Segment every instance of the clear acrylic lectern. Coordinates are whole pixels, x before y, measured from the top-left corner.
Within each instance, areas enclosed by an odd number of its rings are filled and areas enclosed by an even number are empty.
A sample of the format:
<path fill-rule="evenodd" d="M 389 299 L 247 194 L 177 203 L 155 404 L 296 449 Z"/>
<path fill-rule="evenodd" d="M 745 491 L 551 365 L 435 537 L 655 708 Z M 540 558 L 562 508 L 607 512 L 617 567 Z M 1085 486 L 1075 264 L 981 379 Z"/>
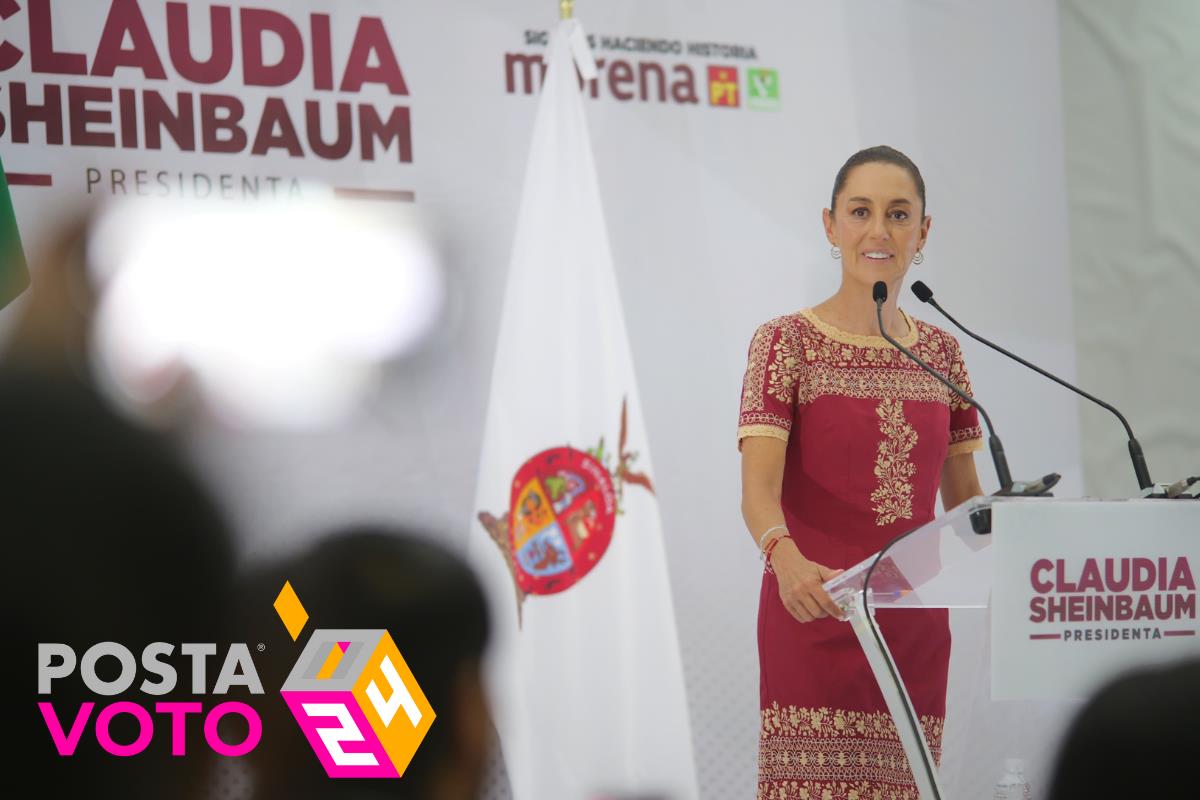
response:
<path fill-rule="evenodd" d="M 1022 758 L 1036 798 L 1045 787 L 1063 730 L 1082 700 L 1102 681 L 1126 668 L 1200 655 L 1197 584 L 1200 573 L 1200 503 L 1174 500 L 1074 500 L 1050 498 L 976 497 L 892 544 L 880 558 L 872 556 L 824 585 L 853 627 L 888 706 L 922 799 L 987 800 L 1006 758 Z M 876 609 L 948 608 L 952 643 L 941 764 L 935 766 L 886 642 L 870 621 Z"/>

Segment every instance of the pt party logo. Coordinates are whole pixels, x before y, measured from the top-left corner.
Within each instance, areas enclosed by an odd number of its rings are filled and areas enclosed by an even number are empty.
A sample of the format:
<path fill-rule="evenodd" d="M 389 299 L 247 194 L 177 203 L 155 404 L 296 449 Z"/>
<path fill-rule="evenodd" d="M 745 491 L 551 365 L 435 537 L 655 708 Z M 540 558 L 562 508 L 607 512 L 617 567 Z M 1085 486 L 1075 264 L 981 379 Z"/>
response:
<path fill-rule="evenodd" d="M 230 645 L 211 687 L 207 660 L 219 651 L 215 643 L 149 643 L 137 659 L 132 650 L 119 642 L 100 642 L 86 649 L 81 659 L 69 644 L 38 643 L 38 694 L 46 699 L 36 703 L 58 756 L 74 756 L 90 723 L 101 750 L 114 757 L 133 757 L 145 752 L 156 736 L 156 719 L 169 730 L 171 756 L 188 756 L 189 717 L 201 720 L 205 745 L 219 756 L 241 757 L 253 751 L 263 738 L 263 725 L 258 711 L 248 702 L 224 700 L 206 711 L 204 702 L 172 702 L 154 700 L 175 692 L 179 684 L 179 663 L 191 662 L 191 695 L 226 696 L 234 686 L 263 697 L 264 690 L 248 646 L 244 642 Z M 315 629 L 281 689 L 283 699 L 330 778 L 400 778 L 410 763 L 436 716 L 387 629 Z M 56 684 L 77 674 L 87 692 L 99 698 L 127 697 L 139 676 L 139 662 L 144 674 L 136 690 L 149 699 L 141 701 L 83 702 L 73 712 L 52 700 Z M 295 642 L 310 619 L 289 581 L 284 585 L 273 606 Z M 226 738 L 218 730 L 224 717 L 241 718 L 235 725 L 226 726 Z M 229 728 L 236 730 L 239 741 L 227 741 Z"/>

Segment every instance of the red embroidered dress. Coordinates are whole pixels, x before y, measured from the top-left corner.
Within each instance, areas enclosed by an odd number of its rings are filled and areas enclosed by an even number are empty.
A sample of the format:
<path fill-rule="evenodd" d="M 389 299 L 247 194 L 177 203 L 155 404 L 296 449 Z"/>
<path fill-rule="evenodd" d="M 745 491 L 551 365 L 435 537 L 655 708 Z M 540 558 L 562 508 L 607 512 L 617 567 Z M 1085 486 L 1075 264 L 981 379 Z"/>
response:
<path fill-rule="evenodd" d="M 752 340 L 743 388 L 738 437 L 767 436 L 787 441 L 781 503 L 788 529 L 804 556 L 832 568 L 847 568 L 882 548 L 889 540 L 932 519 L 944 460 L 949 455 L 982 448 L 982 433 L 975 411 L 880 337 L 850 334 L 825 323 L 809 309 L 764 323 Z M 829 617 L 801 625 L 782 607 L 775 575 L 764 571 L 758 621 L 761 715 L 757 795 L 760 800 L 916 800 L 917 792 L 893 722 L 849 624 Z M 877 620 L 906 683 L 935 759 L 940 755 L 950 643 L 948 619 L 944 610 L 879 611 Z M 901 313 L 910 331 L 899 341 L 970 393 L 970 384 L 957 341 L 946 332 Z"/>

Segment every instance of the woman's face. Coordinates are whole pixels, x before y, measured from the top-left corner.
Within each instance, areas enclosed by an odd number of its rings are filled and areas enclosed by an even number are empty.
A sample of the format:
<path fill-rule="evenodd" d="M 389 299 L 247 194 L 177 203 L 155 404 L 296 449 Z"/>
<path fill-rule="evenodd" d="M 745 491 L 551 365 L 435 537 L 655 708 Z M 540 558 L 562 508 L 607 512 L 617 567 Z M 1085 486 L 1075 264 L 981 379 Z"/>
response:
<path fill-rule="evenodd" d="M 843 277 L 868 286 L 881 279 L 894 287 L 903 279 L 917 251 L 924 247 L 931 221 L 930 217 L 922 215 L 922 205 L 914 182 L 906 170 L 896 165 L 884 163 L 866 163 L 853 168 L 836 199 L 837 206 L 833 211 L 825 210 L 823 215 L 827 238 L 842 251 Z"/>

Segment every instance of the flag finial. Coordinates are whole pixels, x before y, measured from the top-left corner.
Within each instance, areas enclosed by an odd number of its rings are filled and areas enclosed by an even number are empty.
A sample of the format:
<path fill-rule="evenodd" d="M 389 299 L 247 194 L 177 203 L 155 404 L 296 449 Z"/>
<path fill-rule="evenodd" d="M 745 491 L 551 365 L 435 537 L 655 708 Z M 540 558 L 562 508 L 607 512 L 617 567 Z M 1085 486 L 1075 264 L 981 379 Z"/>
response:
<path fill-rule="evenodd" d="M 560 0 L 559 7 L 560 5 L 560 18 L 564 20 L 573 18 L 573 12 L 574 0 Z"/>

